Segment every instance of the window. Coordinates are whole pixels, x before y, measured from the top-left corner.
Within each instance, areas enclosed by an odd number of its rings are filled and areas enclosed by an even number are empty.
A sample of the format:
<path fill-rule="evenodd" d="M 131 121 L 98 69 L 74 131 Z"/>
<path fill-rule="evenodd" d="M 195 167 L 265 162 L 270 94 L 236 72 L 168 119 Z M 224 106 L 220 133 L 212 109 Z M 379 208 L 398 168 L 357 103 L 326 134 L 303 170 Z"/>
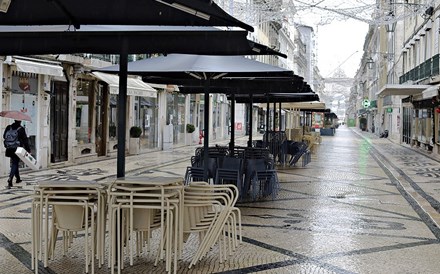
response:
<path fill-rule="evenodd" d="M 14 72 L 12 76 L 12 90 L 10 100 L 10 110 L 19 110 L 29 115 L 35 120 L 37 116 L 38 103 L 37 99 L 38 91 L 38 75 L 36 74 L 18 72 Z M 38 121 L 34 120 L 31 124 L 31 122 L 23 121 L 21 124 L 25 129 L 28 136 L 32 153 L 35 157 L 37 156 L 35 146 L 36 148 L 36 140 Z"/>
<path fill-rule="evenodd" d="M 76 100 L 76 139 L 80 145 L 81 144 L 91 143 L 91 129 L 93 114 L 92 112 L 93 108 L 93 87 L 92 82 L 88 80 L 79 79 L 77 80 L 76 95 L 77 93 Z"/>

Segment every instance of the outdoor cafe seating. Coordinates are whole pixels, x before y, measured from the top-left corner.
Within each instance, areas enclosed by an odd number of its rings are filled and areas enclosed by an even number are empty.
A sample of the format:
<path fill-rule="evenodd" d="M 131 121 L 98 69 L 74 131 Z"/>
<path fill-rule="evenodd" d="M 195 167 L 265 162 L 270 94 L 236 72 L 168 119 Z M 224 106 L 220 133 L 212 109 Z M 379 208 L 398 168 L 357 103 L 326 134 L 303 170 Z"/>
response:
<path fill-rule="evenodd" d="M 232 253 L 242 241 L 241 228 L 241 214 L 239 209 L 235 205 L 238 198 L 238 187 L 226 184 L 222 185 L 214 185 L 203 182 L 193 182 L 184 188 L 185 197 L 184 201 L 183 230 L 186 240 L 192 232 L 199 234 L 199 245 L 195 254 L 192 258 L 189 268 L 193 266 L 209 252 L 216 243 L 218 242 L 219 248 L 220 263 L 227 259 L 227 255 L 232 255 Z"/>
<path fill-rule="evenodd" d="M 236 186 L 227 184 L 215 185 L 204 182 L 194 182 L 184 186 L 182 177 L 128 177 L 115 179 L 104 183 L 99 183 L 92 181 L 46 181 L 38 183 L 34 190 L 32 206 L 32 268 L 38 273 L 38 263 L 42 260 L 44 267 L 48 267 L 50 260 L 60 254 L 56 250 L 62 248 L 64 255 L 71 251 L 73 245 L 83 242 L 85 273 L 94 273 L 96 261 L 99 268 L 104 264 L 104 255 L 107 247 L 108 253 L 108 263 L 111 273 L 121 273 L 127 266 L 123 264 L 134 265 L 134 257 L 149 253 L 155 258 L 151 261 L 145 261 L 156 265 L 163 260 L 166 272 L 178 273 L 178 261 L 182 256 L 185 243 L 191 234 L 198 234 L 199 243 L 188 267 L 191 268 L 218 244 L 220 263 L 227 259 L 242 241 L 241 226 L 241 212 L 235 205 L 240 193 Z M 62 232 L 61 245 L 56 246 L 59 232 Z"/>
<path fill-rule="evenodd" d="M 134 247 L 136 246 L 138 254 L 143 247 L 148 249 L 150 240 L 152 236 L 152 230 L 159 229 L 159 244 L 154 265 L 158 264 L 159 260 L 164 259 L 166 272 L 177 271 L 177 261 L 182 248 L 181 244 L 183 235 L 182 222 L 183 178 L 177 177 L 127 177 L 125 178 L 119 178 L 109 186 L 109 236 L 110 240 L 109 253 L 109 266 L 114 274 L 114 268 L 115 264 L 119 274 L 124 267 L 124 254 L 128 254 L 130 266 L 133 266 Z"/>
<path fill-rule="evenodd" d="M 191 166 L 187 167 L 187 171 L 185 177 L 185 183 L 187 186 L 190 182 L 199 181 L 206 181 L 216 185 L 221 184 L 233 184 L 238 188 L 240 201 L 251 200 L 259 200 L 268 197 L 275 198 L 279 187 L 279 181 L 273 163 L 273 157 L 268 148 L 248 147 L 244 147 L 236 146 L 231 152 L 228 147 L 216 146 L 208 147 L 209 162 L 207 174 L 204 174 L 203 155 L 203 148 L 197 148 L 194 156 L 191 157 Z M 203 176 L 207 176 L 206 180 Z M 255 160 L 260 159 L 260 161 Z"/>
<path fill-rule="evenodd" d="M 104 247 L 106 203 L 106 194 L 104 186 L 92 181 L 75 181 L 74 183 L 63 181 L 42 181 L 35 187 L 32 204 L 32 268 L 38 274 L 38 260 L 42 260 L 45 268 L 47 267 L 49 258 L 53 258 L 56 254 L 55 249 L 59 231 L 62 232 L 63 246 L 63 254 L 66 254 L 73 241 L 73 239 L 77 232 L 84 231 L 85 272 L 88 273 L 91 267 L 91 273 L 94 273 L 95 257 L 98 258 L 98 263 L 100 267 L 103 263 L 104 255 Z"/>
<path fill-rule="evenodd" d="M 268 148 L 270 153 L 274 156 L 274 162 L 281 165 L 286 165 L 287 162 L 291 166 L 295 166 L 301 158 L 302 160 L 302 166 L 306 166 L 311 160 L 311 154 L 310 147 L 307 141 L 288 140 L 285 131 L 269 131 L 264 134 L 262 140 L 255 141 L 255 146 L 262 148 Z"/>

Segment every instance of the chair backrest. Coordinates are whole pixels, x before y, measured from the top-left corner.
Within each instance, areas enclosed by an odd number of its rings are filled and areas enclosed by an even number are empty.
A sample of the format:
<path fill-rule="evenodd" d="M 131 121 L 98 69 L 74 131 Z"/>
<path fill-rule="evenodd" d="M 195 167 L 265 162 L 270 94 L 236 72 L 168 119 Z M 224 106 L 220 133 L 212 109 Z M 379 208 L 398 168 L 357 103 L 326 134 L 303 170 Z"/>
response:
<path fill-rule="evenodd" d="M 197 181 L 204 181 L 204 168 L 202 167 L 197 167 L 191 166 L 187 168 L 185 176 L 185 183 L 187 186 L 190 182 Z"/>
<path fill-rule="evenodd" d="M 76 231 L 83 230 L 84 226 L 85 205 L 64 204 L 55 204 L 54 209 L 56 217 L 56 224 L 57 228 L 61 230 Z"/>
<path fill-rule="evenodd" d="M 258 159 L 247 159 L 246 162 L 246 168 L 245 175 L 247 180 L 250 179 L 250 178 L 254 172 L 259 171 L 267 170 L 268 169 L 268 165 L 265 159 L 260 158 Z"/>
<path fill-rule="evenodd" d="M 221 166 L 219 167 L 223 169 L 238 170 L 243 170 L 243 159 L 232 157 L 224 157 Z"/>
<path fill-rule="evenodd" d="M 152 224 L 154 223 L 154 219 L 155 215 L 158 210 L 157 209 L 141 208 L 134 208 L 133 211 L 133 229 L 141 231 L 150 229 Z"/>

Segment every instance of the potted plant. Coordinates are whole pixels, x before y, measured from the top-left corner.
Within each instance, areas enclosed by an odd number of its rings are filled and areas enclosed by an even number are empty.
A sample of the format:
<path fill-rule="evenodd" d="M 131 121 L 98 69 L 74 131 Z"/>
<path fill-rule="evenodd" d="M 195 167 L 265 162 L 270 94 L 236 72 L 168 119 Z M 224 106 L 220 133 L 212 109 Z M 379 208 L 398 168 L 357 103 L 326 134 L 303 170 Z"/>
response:
<path fill-rule="evenodd" d="M 186 124 L 186 133 L 187 133 L 185 137 L 186 143 L 188 145 L 192 145 L 194 137 L 193 138 L 193 134 L 195 130 L 195 126 L 192 124 Z"/>
<path fill-rule="evenodd" d="M 142 129 L 140 127 L 136 126 L 132 126 L 129 131 L 130 138 L 129 141 L 129 154 L 130 154 L 134 155 L 139 154 L 140 148 L 140 141 L 139 139 L 142 133 Z"/>
<path fill-rule="evenodd" d="M 114 138 L 116 137 L 116 133 L 117 129 L 115 124 L 111 124 L 109 127 L 109 136 L 110 138 Z"/>
<path fill-rule="evenodd" d="M 359 120 L 359 124 L 360 128 L 362 131 L 366 131 L 367 129 L 367 119 L 365 117 L 361 117 Z"/>

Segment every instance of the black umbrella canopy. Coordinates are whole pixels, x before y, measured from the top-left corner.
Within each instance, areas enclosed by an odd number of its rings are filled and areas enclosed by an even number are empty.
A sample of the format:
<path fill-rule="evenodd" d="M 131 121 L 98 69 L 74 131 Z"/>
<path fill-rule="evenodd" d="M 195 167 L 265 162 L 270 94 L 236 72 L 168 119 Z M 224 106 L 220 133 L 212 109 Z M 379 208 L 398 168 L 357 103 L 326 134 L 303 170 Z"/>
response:
<path fill-rule="evenodd" d="M 188 81 L 194 84 L 203 84 L 204 90 L 205 101 L 209 101 L 209 94 L 211 87 L 211 82 L 234 81 L 237 83 L 251 82 L 251 80 L 258 78 L 265 78 L 284 79 L 291 82 L 295 75 L 292 71 L 263 63 L 247 58 L 240 56 L 223 56 L 201 55 L 177 54 L 168 54 L 170 55 L 146 59 L 129 63 L 127 69 L 129 74 L 143 75 L 146 79 L 158 80 L 162 77 L 167 78 L 169 84 L 181 84 L 181 81 Z M 204 158 L 208 159 L 209 129 L 209 104 L 206 104 L 204 111 Z M 119 65 L 98 69 L 104 72 L 117 73 L 119 70 Z M 208 161 L 205 161 L 205 177 L 207 170 Z"/>
<path fill-rule="evenodd" d="M 250 31 L 254 31 L 252 27 L 236 19 L 224 11 L 211 0 L 99 0 L 12 0 L 8 8 L 5 13 L 0 13 L 0 25 L 72 25 L 78 29 L 83 25 L 163 25 L 186 26 L 231 26 L 240 27 Z"/>
<path fill-rule="evenodd" d="M 260 54 L 264 55 L 271 54 L 284 55 L 271 49 L 266 46 L 247 40 L 248 31 L 238 30 L 222 30 L 218 28 L 209 27 L 161 26 L 113 26 L 84 26 L 80 30 L 70 31 L 68 26 L 0 26 L 0 55 L 19 55 L 63 53 L 85 53 L 118 54 L 124 51 L 131 54 L 156 53 L 182 53 L 224 55 L 251 55 Z"/>
<path fill-rule="evenodd" d="M 82 28 L 86 25 L 139 25 L 146 26 L 151 25 L 174 26 L 232 26 L 244 28 L 253 32 L 253 28 L 239 21 L 228 15 L 210 0 L 177 0 L 173 1 L 165 0 L 100 0 L 88 1 L 80 0 L 76 1 L 62 0 L 14 0 L 7 6 L 2 6 L 4 13 L 0 13 L 0 26 L 24 26 L 28 28 L 33 26 L 50 25 L 72 25 L 75 30 Z M 64 30 L 47 33 L 39 32 L 32 34 L 9 30 L 0 33 L 3 45 L 13 45 L 3 51 L 2 54 L 10 54 L 77 53 L 81 52 L 90 53 L 110 53 L 119 54 L 121 60 L 120 83 L 118 117 L 119 130 L 118 135 L 117 177 L 125 177 L 125 148 L 127 76 L 127 71 L 126 67 L 129 53 L 137 53 L 139 52 L 128 47 L 133 43 L 148 44 L 148 40 L 140 40 L 141 35 L 126 32 L 122 30 L 120 33 L 100 33 L 105 36 L 92 41 L 99 33 L 72 34 Z M 194 52 L 188 52 L 188 44 L 170 42 L 162 37 L 156 37 L 161 39 L 162 45 L 156 45 L 159 49 L 149 52 L 147 46 L 141 53 L 192 53 L 219 54 L 218 50 L 210 53 L 210 48 L 215 46 L 217 40 L 208 40 L 199 44 Z M 230 51 L 229 54 L 256 54 L 251 44 L 251 53 L 237 52 L 234 41 L 224 40 L 230 43 L 220 54 Z M 174 48 L 161 48 L 166 43 L 173 43 Z M 182 36 L 186 34 L 182 31 L 169 34 Z M 112 47 L 112 43 L 117 44 L 115 48 L 109 50 L 105 48 Z M 39 39 L 44 37 L 44 41 Z M 259 54 L 268 54 L 263 52 Z"/>
<path fill-rule="evenodd" d="M 178 84 L 183 83 L 187 80 L 200 83 L 206 80 L 233 79 L 231 78 L 250 79 L 254 79 L 260 77 L 274 77 L 290 79 L 295 76 L 292 71 L 263 63 L 241 56 L 225 56 L 203 55 L 181 54 L 169 54 L 169 55 L 150 58 L 128 63 L 128 73 L 144 76 L 146 80 L 159 81 L 162 76 L 167 81 L 174 79 L 171 83 Z M 119 65 L 99 69 L 99 71 L 114 73 L 119 72 Z"/>
<path fill-rule="evenodd" d="M 296 102 L 319 101 L 319 96 L 312 92 L 308 92 L 304 93 L 281 93 L 259 94 L 253 94 L 252 97 L 247 95 L 235 95 L 235 101 L 238 103 L 277 103 Z M 227 97 L 230 98 L 230 96 Z"/>
<path fill-rule="evenodd" d="M 308 84 L 299 78 L 293 77 L 290 81 L 285 79 L 269 78 L 264 80 L 262 79 L 257 80 L 247 79 L 240 80 L 234 79 L 211 80 L 209 92 L 211 93 L 232 94 L 241 94 L 245 95 L 254 94 L 283 93 L 300 93 L 313 92 Z M 203 83 L 201 81 L 193 80 L 179 80 L 179 92 L 183 94 L 192 94 L 203 93 L 204 91 Z M 158 79 L 150 79 L 144 76 L 144 81 L 148 82 L 149 81 L 155 83 L 159 82 L 162 83 L 173 83 L 173 79 L 169 78 L 160 78 L 160 80 L 168 79 L 165 81 L 155 81 Z"/>

